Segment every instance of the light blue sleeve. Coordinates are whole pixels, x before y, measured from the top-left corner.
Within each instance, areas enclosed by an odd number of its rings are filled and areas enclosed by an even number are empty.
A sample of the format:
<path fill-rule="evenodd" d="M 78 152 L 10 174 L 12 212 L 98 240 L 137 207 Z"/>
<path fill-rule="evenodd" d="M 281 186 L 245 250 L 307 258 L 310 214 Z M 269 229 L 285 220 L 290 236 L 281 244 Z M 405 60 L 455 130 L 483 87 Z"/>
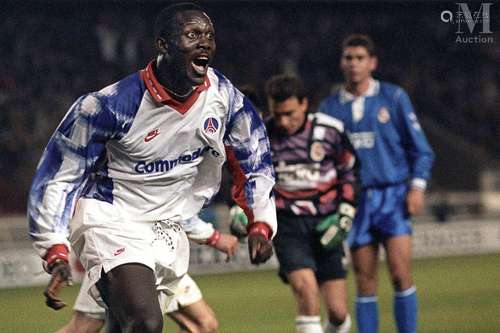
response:
<path fill-rule="evenodd" d="M 28 205 L 29 235 L 34 241 L 34 247 L 42 258 L 45 254 L 46 250 L 55 244 L 62 244 L 69 245 L 67 240 L 69 221 L 72 216 L 75 204 L 81 193 L 97 161 L 105 152 L 105 144 L 112 136 L 117 121 L 110 112 L 106 112 L 100 99 L 94 94 L 89 94 L 81 97 L 73 104 L 51 138 L 46 147 L 39 163 L 29 192 Z"/>
<path fill-rule="evenodd" d="M 408 157 L 410 168 L 412 183 L 417 186 L 421 185 L 425 188 L 425 181 L 429 179 L 431 175 L 431 171 L 435 156 L 433 151 L 424 133 L 412 106 L 410 99 L 403 89 L 399 89 L 396 93 L 396 102 L 398 113 L 400 117 L 398 125 L 402 134 L 403 144 Z"/>

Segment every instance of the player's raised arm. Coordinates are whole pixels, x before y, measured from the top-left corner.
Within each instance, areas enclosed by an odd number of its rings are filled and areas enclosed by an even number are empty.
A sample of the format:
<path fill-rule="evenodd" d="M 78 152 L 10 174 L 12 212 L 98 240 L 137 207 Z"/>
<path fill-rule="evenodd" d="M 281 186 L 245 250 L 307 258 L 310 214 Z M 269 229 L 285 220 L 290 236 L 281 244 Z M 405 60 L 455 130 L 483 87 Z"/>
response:
<path fill-rule="evenodd" d="M 272 248 L 269 241 L 276 234 L 277 228 L 275 203 L 272 191 L 275 181 L 269 142 L 265 128 L 260 117 L 248 99 L 244 98 L 240 92 L 235 89 L 232 106 L 228 123 L 228 128 L 225 138 L 225 142 L 229 168 L 232 175 L 236 191 L 232 192 L 238 205 L 244 209 L 250 221 L 248 225 L 249 245 L 250 256 L 252 263 L 256 264 L 267 261 L 272 254 Z"/>

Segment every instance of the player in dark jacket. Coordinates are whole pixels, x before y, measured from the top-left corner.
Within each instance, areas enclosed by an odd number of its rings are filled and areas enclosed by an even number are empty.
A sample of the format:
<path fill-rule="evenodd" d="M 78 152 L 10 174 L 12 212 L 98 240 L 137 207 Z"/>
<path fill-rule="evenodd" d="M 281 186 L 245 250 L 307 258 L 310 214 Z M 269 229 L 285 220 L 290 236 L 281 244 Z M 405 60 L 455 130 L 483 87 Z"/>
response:
<path fill-rule="evenodd" d="M 322 114 L 308 112 L 308 101 L 301 80 L 293 76 L 282 75 L 273 77 L 267 82 L 266 91 L 271 118 L 266 124 L 270 141 L 277 181 L 275 191 L 279 231 L 273 242 L 280 265 L 279 273 L 283 280 L 290 284 L 298 306 L 298 315 L 296 319 L 296 332 L 311 333 L 315 332 L 340 333 L 348 332 L 351 324 L 347 306 L 347 291 L 345 261 L 343 242 L 350 228 L 355 212 L 355 196 L 354 189 L 356 160 L 354 152 L 341 123 L 332 117 Z M 323 330 L 320 321 L 320 295 L 326 303 L 328 319 Z"/>

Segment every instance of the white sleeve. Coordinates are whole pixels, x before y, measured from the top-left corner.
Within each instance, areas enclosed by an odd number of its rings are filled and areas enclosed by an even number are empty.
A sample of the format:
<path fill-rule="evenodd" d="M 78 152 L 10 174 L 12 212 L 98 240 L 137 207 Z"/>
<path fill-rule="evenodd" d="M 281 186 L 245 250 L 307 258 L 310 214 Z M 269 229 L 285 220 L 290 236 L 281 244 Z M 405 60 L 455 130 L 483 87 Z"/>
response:
<path fill-rule="evenodd" d="M 204 221 L 197 216 L 191 218 L 183 221 L 182 220 L 181 225 L 184 229 L 189 239 L 201 244 L 204 244 L 209 237 L 213 234 L 215 230 L 214 226 L 210 223 Z"/>

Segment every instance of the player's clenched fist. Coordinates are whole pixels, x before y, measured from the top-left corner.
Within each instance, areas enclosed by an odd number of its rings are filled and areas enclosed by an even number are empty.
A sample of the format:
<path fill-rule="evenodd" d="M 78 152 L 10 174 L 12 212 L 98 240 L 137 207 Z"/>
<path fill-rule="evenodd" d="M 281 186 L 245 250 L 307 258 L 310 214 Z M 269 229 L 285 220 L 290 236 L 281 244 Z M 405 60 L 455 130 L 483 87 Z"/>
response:
<path fill-rule="evenodd" d="M 249 229 L 248 238 L 249 254 L 251 263 L 257 265 L 265 262 L 272 256 L 273 252 L 271 242 L 269 239 L 271 235 L 271 231 L 267 224 L 260 222 L 256 222 L 251 225 Z"/>
<path fill-rule="evenodd" d="M 48 285 L 43 293 L 46 299 L 46 305 L 56 310 L 62 309 L 66 305 L 58 296 L 62 288 L 65 284 L 70 285 L 72 284 L 71 270 L 68 261 L 68 249 L 63 245 L 59 244 L 53 246 L 47 251 L 47 255 L 45 256 L 46 262 L 45 268 L 48 273 L 52 275 Z"/>

